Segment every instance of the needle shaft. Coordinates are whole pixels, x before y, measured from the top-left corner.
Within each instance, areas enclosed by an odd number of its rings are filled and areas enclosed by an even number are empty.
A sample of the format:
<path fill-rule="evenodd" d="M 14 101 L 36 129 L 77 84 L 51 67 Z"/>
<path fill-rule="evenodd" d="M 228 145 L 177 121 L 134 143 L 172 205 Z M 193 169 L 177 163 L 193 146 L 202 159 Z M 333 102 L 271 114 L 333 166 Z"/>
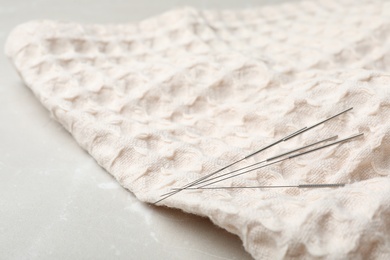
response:
<path fill-rule="evenodd" d="M 273 185 L 253 186 L 228 186 L 208 187 L 198 187 L 200 188 L 193 187 L 189 187 L 188 190 L 206 190 L 227 189 L 253 189 L 274 188 L 289 188 L 293 187 L 300 188 L 325 188 L 340 187 L 344 187 L 346 183 L 332 183 L 330 184 L 311 184 L 291 185 Z M 178 188 L 174 188 L 175 191 Z"/>

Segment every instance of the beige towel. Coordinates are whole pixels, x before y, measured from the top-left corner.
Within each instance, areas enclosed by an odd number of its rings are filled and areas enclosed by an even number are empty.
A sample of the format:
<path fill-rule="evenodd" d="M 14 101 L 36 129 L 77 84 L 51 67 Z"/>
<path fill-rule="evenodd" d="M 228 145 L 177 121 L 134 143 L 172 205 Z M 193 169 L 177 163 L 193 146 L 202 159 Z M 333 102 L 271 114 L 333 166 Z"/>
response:
<path fill-rule="evenodd" d="M 259 161 L 274 154 L 337 134 L 342 138 L 363 131 L 364 137 L 345 144 L 323 150 L 219 183 L 224 186 L 348 182 L 347 187 L 332 189 L 268 189 L 186 191 L 166 199 L 160 204 L 208 217 L 217 225 L 239 236 L 248 252 L 256 259 L 305 258 L 348 259 L 390 259 L 390 6 L 388 2 L 357 1 L 344 2 L 323 0 L 289 4 L 236 11 L 201 11 L 190 8 L 178 9 L 139 23 L 118 25 L 84 25 L 51 21 L 34 21 L 18 26 L 9 37 L 5 50 L 26 84 L 52 114 L 96 160 L 124 186 L 144 202 L 155 202 L 162 194 L 220 168 L 292 132 L 321 120 L 351 106 L 353 110 L 305 134 L 255 156 L 239 166 Z"/>

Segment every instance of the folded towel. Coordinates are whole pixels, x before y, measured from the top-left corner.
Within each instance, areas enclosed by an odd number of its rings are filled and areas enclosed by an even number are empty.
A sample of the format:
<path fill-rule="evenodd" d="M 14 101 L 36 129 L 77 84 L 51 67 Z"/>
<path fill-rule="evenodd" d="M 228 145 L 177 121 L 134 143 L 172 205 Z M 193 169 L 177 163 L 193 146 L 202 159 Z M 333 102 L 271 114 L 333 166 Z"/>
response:
<path fill-rule="evenodd" d="M 342 138 L 363 131 L 364 137 L 221 182 L 222 186 L 243 186 L 318 183 L 350 183 L 343 188 L 309 189 L 288 188 L 280 189 L 210 190 L 183 191 L 157 204 L 208 217 L 217 225 L 239 236 L 248 252 L 256 259 L 301 259 L 321 257 L 329 259 L 390 259 L 390 2 L 325 0 L 294 3 L 244 10 L 212 11 L 181 8 L 138 23 L 115 25 L 88 25 L 51 21 L 34 21 L 18 26 L 7 39 L 6 52 L 26 84 L 49 111 L 97 161 L 126 188 L 142 201 L 155 202 L 163 194 L 212 172 L 282 137 L 352 106 L 353 110 L 308 132 L 257 155 L 232 169 L 256 162 L 281 152 L 337 134 Z"/>

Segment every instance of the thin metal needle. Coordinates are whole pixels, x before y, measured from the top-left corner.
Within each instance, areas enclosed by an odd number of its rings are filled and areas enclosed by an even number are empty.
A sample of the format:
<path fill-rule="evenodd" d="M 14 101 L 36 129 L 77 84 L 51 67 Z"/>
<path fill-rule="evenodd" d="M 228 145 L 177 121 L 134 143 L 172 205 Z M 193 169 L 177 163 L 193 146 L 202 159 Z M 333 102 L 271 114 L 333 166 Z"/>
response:
<path fill-rule="evenodd" d="M 336 117 L 353 109 L 353 107 L 350 108 L 345 110 L 333 116 L 319 122 L 309 127 L 305 127 L 279 140 L 255 152 L 248 155 L 243 158 L 224 167 L 216 171 L 198 179 L 184 186 L 180 189 L 166 194 L 163 194 L 164 197 L 153 203 L 156 204 L 174 195 L 183 190 L 200 182 L 234 165 L 259 153 L 280 143 L 288 140 L 309 130 Z"/>
<path fill-rule="evenodd" d="M 198 189 L 205 190 L 226 189 L 252 189 L 273 188 L 289 188 L 293 187 L 302 188 L 326 188 L 339 187 L 343 187 L 347 184 L 343 183 L 334 183 L 330 184 L 311 184 L 291 185 L 274 185 L 254 186 L 227 186 L 209 187 L 199 188 L 189 187 L 188 190 L 200 190 Z M 177 190 L 177 187 L 173 189 Z"/>
<path fill-rule="evenodd" d="M 260 162 L 255 163 L 250 165 L 233 171 L 223 174 L 216 176 L 212 178 L 201 181 L 194 185 L 193 186 L 208 182 L 215 179 L 241 171 L 254 166 L 259 165 L 263 163 L 268 162 L 287 155 L 304 149 L 317 145 L 317 144 L 332 140 L 337 138 L 339 136 L 337 135 L 332 137 L 331 137 L 302 147 L 283 153 L 272 157 L 267 159 Z"/>
<path fill-rule="evenodd" d="M 328 121 L 345 113 L 353 109 L 353 107 L 351 107 L 335 115 L 328 118 L 313 125 L 309 127 L 308 127 L 301 132 L 300 132 L 297 134 L 290 136 L 289 136 L 287 140 L 295 136 L 296 135 L 303 133 L 312 129 Z"/>
<path fill-rule="evenodd" d="M 216 183 L 232 178 L 242 175 L 249 172 L 263 168 L 280 162 L 294 158 L 300 156 L 322 149 L 341 143 L 346 142 L 352 139 L 359 137 L 363 135 L 363 133 L 361 133 L 356 135 L 337 141 L 329 144 L 316 148 L 300 153 L 281 159 L 274 162 L 269 163 L 252 169 L 221 179 L 204 185 L 198 188 L 202 188 L 210 185 Z"/>

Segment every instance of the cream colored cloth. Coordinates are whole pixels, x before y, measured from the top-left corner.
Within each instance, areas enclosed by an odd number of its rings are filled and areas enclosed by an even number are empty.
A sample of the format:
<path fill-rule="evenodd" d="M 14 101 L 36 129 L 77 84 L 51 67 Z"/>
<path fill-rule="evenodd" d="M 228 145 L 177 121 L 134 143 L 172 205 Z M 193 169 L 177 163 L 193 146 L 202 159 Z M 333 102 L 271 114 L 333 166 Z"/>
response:
<path fill-rule="evenodd" d="M 5 50 L 26 84 L 52 114 L 96 160 L 103 167 L 142 201 L 155 202 L 162 194 L 220 168 L 286 135 L 352 106 L 353 110 L 319 127 L 256 156 L 240 166 L 256 162 L 282 151 L 338 134 L 341 138 L 363 131 L 364 138 L 303 156 L 220 183 L 220 185 L 265 185 L 316 183 L 349 183 L 346 187 L 333 189 L 268 189 L 185 191 L 167 199 L 160 204 L 208 217 L 217 225 L 239 236 L 248 252 L 256 259 L 302 259 L 313 258 L 338 259 L 390 259 L 390 6 L 388 2 L 354 1 L 345 2 L 324 0 L 280 5 L 237 11 L 201 11 L 191 8 L 178 9 L 139 23 L 118 25 L 87 25 L 50 21 L 34 21 L 18 26 L 9 37 Z"/>

